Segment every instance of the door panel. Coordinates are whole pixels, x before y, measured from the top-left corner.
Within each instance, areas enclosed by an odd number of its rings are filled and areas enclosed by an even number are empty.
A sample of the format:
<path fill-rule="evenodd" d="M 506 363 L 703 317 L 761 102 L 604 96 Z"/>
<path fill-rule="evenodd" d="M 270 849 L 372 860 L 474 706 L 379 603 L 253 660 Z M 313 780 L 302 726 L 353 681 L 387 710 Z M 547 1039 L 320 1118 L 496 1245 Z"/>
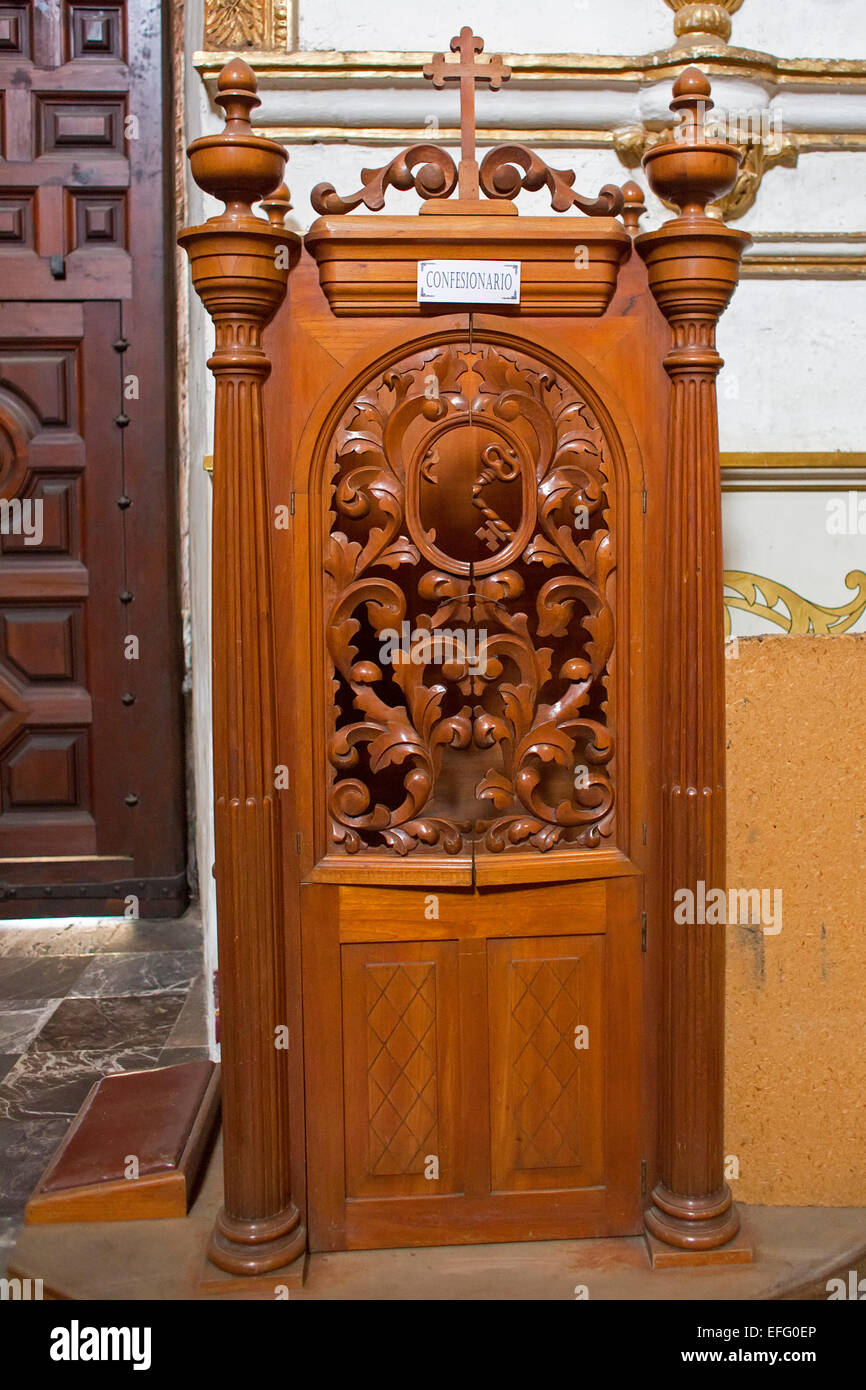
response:
<path fill-rule="evenodd" d="M 430 896 L 409 891 L 307 885 L 302 888 L 309 1221 L 313 1249 L 368 1248 L 635 1233 L 640 1218 L 640 953 L 639 890 L 634 878 L 586 886 L 586 913 L 566 914 L 567 888 L 501 889 L 495 894 L 443 889 L 434 895 L 440 919 L 429 921 Z M 577 1028 L 587 1028 L 587 1047 L 576 1048 Z M 396 930 L 415 939 L 388 940 Z M 522 936 L 499 934 L 518 926 Z"/>
<path fill-rule="evenodd" d="M 342 946 L 344 1076 L 346 1091 L 346 1185 L 348 1197 L 422 1195 L 432 1182 L 437 1193 L 460 1190 L 457 1160 L 459 1134 L 458 979 L 457 947 L 455 942 L 440 942 Z"/>
<path fill-rule="evenodd" d="M 86 654 L 87 604 L 92 582 L 83 549 L 86 404 L 116 364 L 109 343 L 104 341 L 101 356 L 90 354 L 97 380 L 88 380 L 83 343 L 86 319 L 79 306 L 14 306 L 3 325 L 9 335 L 0 344 L 0 425 L 15 448 L 7 457 L 0 487 L 10 509 L 20 505 L 25 523 L 29 505 L 31 525 L 0 536 L 0 695 L 6 711 L 0 730 L 0 853 L 5 860 L 56 853 L 61 844 L 66 855 L 94 856 L 98 851 L 91 776 L 94 712 Z M 108 508 L 94 497 L 90 524 L 99 526 Z"/>
<path fill-rule="evenodd" d="M 273 328 L 288 355 L 276 351 L 270 422 L 281 438 L 293 427 L 296 443 L 275 465 L 272 499 L 291 481 L 295 530 L 291 557 L 275 571 L 278 593 L 298 616 L 291 656 L 280 661 L 284 736 L 291 744 L 298 720 L 310 726 L 293 765 L 296 789 L 285 870 L 298 884 L 303 988 L 307 1200 L 311 1247 L 323 1250 L 636 1234 L 641 1228 L 644 960 L 641 924 L 655 832 L 655 707 L 646 687 L 644 477 L 632 425 L 594 366 L 622 378 L 638 419 L 648 406 L 633 384 L 648 329 L 629 314 L 599 325 L 521 324 L 453 315 L 378 338 L 374 326 L 332 321 L 314 275 L 299 268 L 291 316 Z M 296 416 L 284 407 L 287 362 Z"/>
<path fill-rule="evenodd" d="M 143 916 L 174 915 L 186 903 L 180 650 L 172 418 L 177 408 L 168 393 L 167 209 L 163 159 L 166 109 L 160 6 L 141 0 L 97 6 L 47 1 L 4 5 L 0 69 L 3 114 L 0 183 L 0 533 L 0 916 L 124 911 L 133 895 Z M 14 509 L 40 516 L 39 538 L 20 525 Z M 137 638 L 137 656 L 125 639 Z"/>
<path fill-rule="evenodd" d="M 492 1188 L 503 1191 L 596 1186 L 603 1182 L 603 1118 L 605 1042 L 603 1032 L 603 936 L 546 937 L 488 942 L 488 988 L 490 1017 L 491 1133 Z"/>

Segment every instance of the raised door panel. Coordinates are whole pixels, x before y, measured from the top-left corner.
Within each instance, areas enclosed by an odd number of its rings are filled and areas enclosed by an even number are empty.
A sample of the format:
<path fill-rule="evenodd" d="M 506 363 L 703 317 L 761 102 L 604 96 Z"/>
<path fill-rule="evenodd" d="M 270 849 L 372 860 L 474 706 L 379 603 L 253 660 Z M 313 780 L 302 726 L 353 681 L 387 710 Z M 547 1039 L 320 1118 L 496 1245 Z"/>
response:
<path fill-rule="evenodd" d="M 3 295 L 21 300 L 63 300 L 127 298 L 133 286 L 129 239 L 131 186 L 130 151 L 140 152 L 148 137 L 149 114 L 134 87 L 141 81 L 126 65 L 127 25 L 136 29 L 146 17 L 140 0 L 96 7 L 55 0 L 3 7 L 7 41 L 0 46 L 0 58 L 15 59 L 0 74 L 5 110 L 0 208 L 0 268 L 8 285 Z M 146 16 L 151 46 L 146 66 L 154 72 L 153 15 Z"/>
<path fill-rule="evenodd" d="M 604 942 L 603 936 L 555 937 L 492 941 L 488 942 L 488 992 L 490 1025 L 491 1167 L 493 1189 L 504 1191 L 598 1186 L 604 1179 L 604 1075 L 606 1052 L 603 1024 Z"/>
<path fill-rule="evenodd" d="M 459 1190 L 458 1158 L 459 1116 L 459 1044 L 457 943 L 437 942 L 342 946 L 343 1031 L 346 1132 L 346 1189 L 348 1197 L 422 1196 Z"/>
<path fill-rule="evenodd" d="M 86 601 L 91 581 L 82 554 L 85 455 L 83 317 L 76 306 L 64 306 L 58 314 L 43 306 L 6 316 L 5 327 L 18 335 L 0 339 L 0 711 L 0 856 L 8 862 L 20 856 L 62 854 L 93 856 L 98 849 L 91 780 L 93 702 L 85 655 Z"/>

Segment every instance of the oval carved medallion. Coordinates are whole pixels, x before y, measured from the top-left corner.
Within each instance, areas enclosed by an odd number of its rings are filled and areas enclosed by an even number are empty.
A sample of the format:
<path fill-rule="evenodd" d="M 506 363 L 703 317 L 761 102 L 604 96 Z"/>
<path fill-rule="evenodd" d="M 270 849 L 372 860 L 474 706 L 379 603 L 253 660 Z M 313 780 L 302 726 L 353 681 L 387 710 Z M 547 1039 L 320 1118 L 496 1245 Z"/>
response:
<path fill-rule="evenodd" d="M 451 573 L 480 575 L 494 572 L 518 556 L 529 541 L 535 522 L 535 493 L 532 463 L 519 439 L 499 423 L 494 425 L 465 416 L 449 420 L 424 440 L 409 468 L 406 517 L 409 534 L 427 559 Z"/>

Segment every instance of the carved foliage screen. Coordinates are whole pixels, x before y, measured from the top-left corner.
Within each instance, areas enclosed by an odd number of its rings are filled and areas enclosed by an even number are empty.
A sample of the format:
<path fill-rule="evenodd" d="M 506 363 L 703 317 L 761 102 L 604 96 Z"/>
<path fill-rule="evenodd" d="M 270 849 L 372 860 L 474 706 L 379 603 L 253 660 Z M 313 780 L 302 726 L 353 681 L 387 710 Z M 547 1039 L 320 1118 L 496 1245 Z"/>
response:
<path fill-rule="evenodd" d="M 327 443 L 326 476 L 330 502 L 324 560 L 326 645 L 329 658 L 327 772 L 330 855 L 440 856 L 587 849 L 611 843 L 615 825 L 613 652 L 614 648 L 615 493 L 608 449 L 597 419 L 572 382 L 525 351 L 457 340 L 419 351 L 385 370 L 356 394 Z"/>

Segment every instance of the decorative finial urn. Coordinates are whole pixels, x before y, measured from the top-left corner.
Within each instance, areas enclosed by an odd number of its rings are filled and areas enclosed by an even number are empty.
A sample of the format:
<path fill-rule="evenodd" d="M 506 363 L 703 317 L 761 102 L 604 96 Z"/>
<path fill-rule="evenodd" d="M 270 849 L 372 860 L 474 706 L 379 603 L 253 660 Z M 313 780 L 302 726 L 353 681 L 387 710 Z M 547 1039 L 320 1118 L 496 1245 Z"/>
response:
<path fill-rule="evenodd" d="M 284 228 L 283 219 L 290 206 L 288 192 L 281 182 L 288 156 L 286 150 L 274 141 L 253 133 L 249 112 L 258 104 L 255 73 L 245 61 L 235 57 L 219 72 L 217 102 L 223 109 L 226 123 L 220 132 L 197 139 L 187 149 L 193 176 L 202 190 L 224 202 L 226 208 L 200 225 L 181 230 L 178 239 L 190 258 L 193 284 L 211 314 L 217 318 L 242 306 L 264 325 L 284 298 L 290 266 L 298 259 L 301 238 L 296 232 Z M 261 201 L 267 220 L 253 213 L 252 205 Z"/>
<path fill-rule="evenodd" d="M 276 142 L 253 133 L 250 121 L 250 111 L 261 103 L 256 93 L 256 77 L 250 66 L 242 58 L 234 58 L 219 73 L 216 101 L 225 113 L 225 126 L 219 133 L 199 138 L 189 146 L 188 154 L 194 179 L 200 188 L 226 203 L 225 217 L 234 219 L 251 216 L 251 204 L 268 195 L 281 181 L 287 158 L 287 152 Z"/>
<path fill-rule="evenodd" d="M 733 186 L 743 156 L 736 148 L 707 134 L 705 123 L 707 112 L 713 108 L 710 82 L 702 71 L 693 65 L 681 73 L 674 84 L 671 109 L 682 118 L 674 129 L 673 139 L 650 149 L 644 157 L 643 162 L 651 188 L 662 199 L 681 209 L 682 216 L 692 218 L 706 216 L 706 206 Z"/>

